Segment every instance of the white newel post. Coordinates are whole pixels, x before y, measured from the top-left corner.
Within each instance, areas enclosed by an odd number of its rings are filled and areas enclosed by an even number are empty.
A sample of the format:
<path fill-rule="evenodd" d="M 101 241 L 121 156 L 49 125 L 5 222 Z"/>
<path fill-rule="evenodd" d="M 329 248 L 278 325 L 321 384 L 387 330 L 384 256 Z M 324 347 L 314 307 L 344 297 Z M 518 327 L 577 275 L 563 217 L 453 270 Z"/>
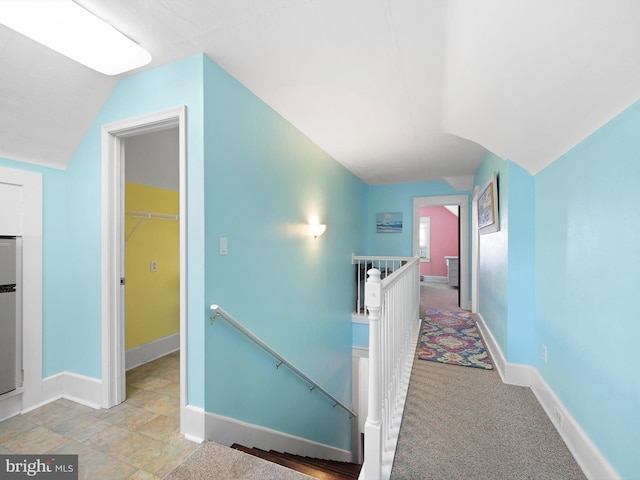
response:
<path fill-rule="evenodd" d="M 380 408 L 380 317 L 382 302 L 382 287 L 379 269 L 374 268 L 367 271 L 369 277 L 365 285 L 365 305 L 369 312 L 369 357 L 368 414 L 364 429 L 365 438 L 363 467 L 359 478 L 363 480 L 379 480 L 381 472 L 382 448 L 382 434 Z"/>

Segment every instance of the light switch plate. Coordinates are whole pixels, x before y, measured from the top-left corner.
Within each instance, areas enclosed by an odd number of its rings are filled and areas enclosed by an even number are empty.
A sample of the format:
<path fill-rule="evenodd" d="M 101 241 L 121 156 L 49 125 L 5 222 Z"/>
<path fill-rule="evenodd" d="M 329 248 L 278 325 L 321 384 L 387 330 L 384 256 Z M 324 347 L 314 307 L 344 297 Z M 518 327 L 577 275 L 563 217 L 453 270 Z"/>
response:
<path fill-rule="evenodd" d="M 225 237 L 221 237 L 220 240 L 219 244 L 220 250 L 220 255 L 227 255 L 228 253 L 228 239 Z"/>

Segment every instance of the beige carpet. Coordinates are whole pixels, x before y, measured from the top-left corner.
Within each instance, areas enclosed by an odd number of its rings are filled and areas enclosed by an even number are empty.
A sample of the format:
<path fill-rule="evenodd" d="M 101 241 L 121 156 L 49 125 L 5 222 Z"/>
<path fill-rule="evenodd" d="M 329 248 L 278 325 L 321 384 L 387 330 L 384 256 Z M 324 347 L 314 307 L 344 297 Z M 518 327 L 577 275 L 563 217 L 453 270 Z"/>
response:
<path fill-rule="evenodd" d="M 180 465 L 164 478 L 166 480 L 309 480 L 313 478 L 287 468 L 212 442 L 206 442 Z"/>
<path fill-rule="evenodd" d="M 502 384 L 497 371 L 477 369 L 415 360 L 413 368 L 391 478 L 393 480 L 506 479 L 556 480 L 585 479 L 584 475 L 529 388 Z"/>
<path fill-rule="evenodd" d="M 562 480 L 585 479 L 584 475 L 530 389 L 503 384 L 496 370 L 486 370 L 422 361 L 415 358 L 391 476 L 391 480 L 455 480 L 460 479 L 489 480 Z M 447 309 L 457 297 L 457 291 L 421 286 L 421 313 L 427 308 Z M 436 290 L 445 293 L 438 296 Z"/>
<path fill-rule="evenodd" d="M 426 308 L 435 308 L 453 311 L 459 310 L 458 296 L 459 290 L 449 286 L 445 283 L 421 283 L 420 289 L 421 301 L 420 299 L 421 309 L 420 311 L 423 315 Z"/>

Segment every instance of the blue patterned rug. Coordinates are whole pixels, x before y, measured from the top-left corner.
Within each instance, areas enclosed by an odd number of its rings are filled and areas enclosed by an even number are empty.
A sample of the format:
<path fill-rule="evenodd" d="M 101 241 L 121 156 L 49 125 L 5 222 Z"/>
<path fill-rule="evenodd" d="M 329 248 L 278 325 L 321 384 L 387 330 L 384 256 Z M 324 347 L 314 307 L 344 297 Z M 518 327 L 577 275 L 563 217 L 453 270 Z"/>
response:
<path fill-rule="evenodd" d="M 428 309 L 425 314 L 421 331 L 418 355 L 419 359 L 457 365 L 487 369 L 493 369 L 491 360 L 487 353 L 470 313 L 465 311 L 452 311 Z"/>

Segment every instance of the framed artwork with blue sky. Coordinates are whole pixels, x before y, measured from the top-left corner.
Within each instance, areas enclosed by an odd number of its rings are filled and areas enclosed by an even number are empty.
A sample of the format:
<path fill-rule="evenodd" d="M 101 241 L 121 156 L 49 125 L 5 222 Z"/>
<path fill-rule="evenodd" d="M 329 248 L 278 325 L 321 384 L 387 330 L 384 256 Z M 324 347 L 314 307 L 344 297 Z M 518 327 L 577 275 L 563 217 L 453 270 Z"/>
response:
<path fill-rule="evenodd" d="M 376 213 L 376 233 L 402 233 L 403 223 L 403 212 L 387 212 L 385 213 Z"/>

